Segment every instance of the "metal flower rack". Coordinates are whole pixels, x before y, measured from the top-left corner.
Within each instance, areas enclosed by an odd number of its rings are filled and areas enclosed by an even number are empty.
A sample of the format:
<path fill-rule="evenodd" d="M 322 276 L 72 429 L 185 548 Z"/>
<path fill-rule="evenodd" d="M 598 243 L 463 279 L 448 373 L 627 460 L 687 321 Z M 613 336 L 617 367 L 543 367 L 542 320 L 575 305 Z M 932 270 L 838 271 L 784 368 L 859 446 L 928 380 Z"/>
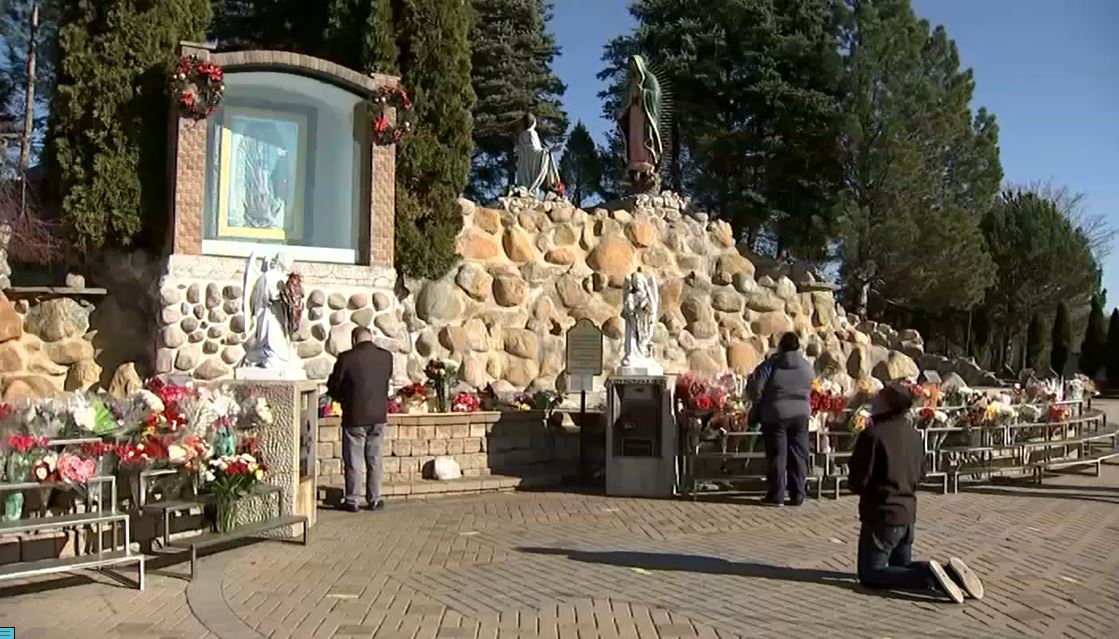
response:
<path fill-rule="evenodd" d="M 171 497 L 148 502 L 151 484 L 160 478 L 170 476 L 180 472 L 176 470 L 150 470 L 140 473 L 139 509 L 145 515 L 157 516 L 162 519 L 162 545 L 165 550 L 171 552 L 188 552 L 190 561 L 190 579 L 194 579 L 197 573 L 198 550 L 220 546 L 229 542 L 284 528 L 301 527 L 300 544 L 307 545 L 308 519 L 306 515 L 284 514 L 280 487 L 266 484 L 259 484 L 250 492 L 249 497 L 274 498 L 275 513 L 265 519 L 241 524 L 229 530 L 220 531 L 215 528 L 211 532 L 172 539 L 173 523 L 184 515 L 204 513 L 207 507 L 214 503 L 210 495 L 198 494 L 187 498 Z"/>
<path fill-rule="evenodd" d="M 72 554 L 67 554 L 64 547 L 60 557 L 39 560 L 21 561 L 0 565 L 0 580 L 21 578 L 86 569 L 98 570 L 129 564 L 136 564 L 138 568 L 137 588 L 144 589 L 145 555 L 132 551 L 129 514 L 117 511 L 117 490 L 115 476 L 99 475 L 89 479 L 85 486 L 84 497 L 71 513 L 56 515 L 43 515 L 0 522 L 0 535 L 31 533 L 53 530 L 74 531 Z M 72 485 L 61 482 L 21 482 L 17 483 L 0 483 L 0 497 L 17 491 L 74 490 Z M 85 439 L 52 439 L 47 445 L 51 448 L 100 442 L 98 438 Z M 110 541 L 107 549 L 105 542 L 106 525 L 110 533 Z M 118 525 L 123 525 L 123 540 L 118 533 Z M 20 543 L 35 540 L 34 535 Z M 86 532 L 84 544 L 80 542 Z"/>
<path fill-rule="evenodd" d="M 1085 401 L 1071 400 L 1053 404 L 1068 409 L 1070 414 L 1064 420 L 998 425 L 985 424 L 973 427 L 933 427 L 920 429 L 926 457 L 926 482 L 935 482 L 943 493 L 958 489 L 961 477 L 979 482 L 997 476 L 1025 476 L 1041 482 L 1046 473 L 1074 467 L 1093 467 L 1098 476 L 1102 464 L 1119 457 L 1119 428 L 1108 425 L 1105 415 Z M 713 411 L 684 411 L 679 418 L 681 429 L 680 494 L 693 499 L 713 488 L 733 490 L 743 483 L 764 479 L 764 445 L 760 431 L 748 429 L 743 414 L 717 414 Z M 807 483 L 815 485 L 816 496 L 821 497 L 826 490 L 838 499 L 847 480 L 847 466 L 857 433 L 842 427 L 830 428 L 826 426 L 810 434 L 813 446 Z M 963 407 L 948 407 L 940 410 L 951 413 L 967 409 Z M 718 425 L 714 425 L 714 418 L 722 418 Z"/>

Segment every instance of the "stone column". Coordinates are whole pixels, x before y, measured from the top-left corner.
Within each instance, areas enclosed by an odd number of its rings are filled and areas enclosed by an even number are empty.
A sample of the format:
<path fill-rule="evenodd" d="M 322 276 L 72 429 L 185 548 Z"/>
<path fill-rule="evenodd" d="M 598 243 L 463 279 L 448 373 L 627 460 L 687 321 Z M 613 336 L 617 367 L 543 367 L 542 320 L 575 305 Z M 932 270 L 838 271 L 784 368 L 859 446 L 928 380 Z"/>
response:
<path fill-rule="evenodd" d="M 315 523 L 315 482 L 313 458 L 314 450 L 313 436 L 309 442 L 312 458 L 309 472 L 300 473 L 301 438 L 308 415 L 316 422 L 310 425 L 312 434 L 317 430 L 317 408 L 318 397 L 317 384 L 313 382 L 249 381 L 233 383 L 240 394 L 266 398 L 274 419 L 272 424 L 258 429 L 260 453 L 267 468 L 265 483 L 280 487 L 280 515 L 300 514 L 308 516 L 310 526 Z M 247 498 L 242 502 L 237 524 L 261 520 L 276 516 L 275 495 Z M 289 538 L 299 535 L 299 527 L 283 527 L 265 535 L 272 537 Z"/>

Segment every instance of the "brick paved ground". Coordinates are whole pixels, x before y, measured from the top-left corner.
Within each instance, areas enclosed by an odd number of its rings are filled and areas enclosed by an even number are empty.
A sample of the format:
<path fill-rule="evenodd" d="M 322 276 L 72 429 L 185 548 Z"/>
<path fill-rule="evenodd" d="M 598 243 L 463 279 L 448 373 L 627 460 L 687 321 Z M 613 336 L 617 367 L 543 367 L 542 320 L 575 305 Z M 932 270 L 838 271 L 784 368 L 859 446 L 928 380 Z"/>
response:
<path fill-rule="evenodd" d="M 151 575 L 144 594 L 119 586 L 104 576 L 70 578 L 63 589 L 57 580 L 0 587 L 0 625 L 15 625 L 18 638 L 172 637 L 181 638 L 479 637 L 842 637 L 891 638 L 1114 637 L 1119 618 L 1119 467 L 1111 466 L 1101 478 L 1070 475 L 1049 479 L 1044 487 L 989 485 L 952 496 L 923 495 L 916 551 L 921 557 L 963 556 L 985 580 L 988 596 L 960 607 L 915 594 L 882 596 L 861 592 L 853 583 L 856 528 L 853 497 L 811 503 L 800 509 L 771 510 L 752 504 L 636 500 L 558 493 L 523 493 L 404 504 L 379 514 L 322 512 L 310 545 L 260 543 L 206 558 L 192 584 L 170 575 L 185 573 L 182 565 Z"/>

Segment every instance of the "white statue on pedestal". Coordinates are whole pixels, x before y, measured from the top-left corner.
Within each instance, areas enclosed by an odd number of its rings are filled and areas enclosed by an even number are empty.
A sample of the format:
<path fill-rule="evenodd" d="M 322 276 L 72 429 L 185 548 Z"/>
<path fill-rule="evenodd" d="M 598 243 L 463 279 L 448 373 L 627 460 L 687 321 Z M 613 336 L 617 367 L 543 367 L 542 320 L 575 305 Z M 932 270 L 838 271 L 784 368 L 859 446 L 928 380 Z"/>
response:
<path fill-rule="evenodd" d="M 298 328 L 303 315 L 304 303 L 300 275 L 292 272 L 293 260 L 289 254 L 280 252 L 268 262 L 254 252 L 249 258 L 245 266 L 243 285 L 242 311 L 245 317 L 246 355 L 237 371 L 237 378 L 266 379 L 306 379 L 301 360 L 292 353 L 291 336 Z"/>
<path fill-rule="evenodd" d="M 523 123 L 524 129 L 519 137 L 515 151 L 517 167 L 513 191 L 514 195 L 520 194 L 535 198 L 542 187 L 552 191 L 560 189 L 561 182 L 552 148 L 543 146 L 536 128 L 536 118 L 530 113 L 524 116 Z"/>
<path fill-rule="evenodd" d="M 653 331 L 659 316 L 659 289 L 653 276 L 645 274 L 639 271 L 626 278 L 624 289 L 625 293 L 622 314 L 625 321 L 624 355 L 619 373 L 623 375 L 663 375 L 663 368 L 651 357 Z"/>

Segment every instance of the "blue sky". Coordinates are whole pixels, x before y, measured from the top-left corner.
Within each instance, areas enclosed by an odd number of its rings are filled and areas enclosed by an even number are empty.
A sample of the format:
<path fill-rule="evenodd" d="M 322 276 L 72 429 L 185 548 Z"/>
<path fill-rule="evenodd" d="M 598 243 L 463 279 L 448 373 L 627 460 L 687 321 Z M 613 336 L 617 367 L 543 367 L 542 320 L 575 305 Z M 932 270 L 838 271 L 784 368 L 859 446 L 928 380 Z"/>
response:
<path fill-rule="evenodd" d="M 999 117 L 1002 162 L 1008 185 L 1048 181 L 1085 195 L 1087 212 L 1107 216 L 1113 225 L 1119 227 L 1119 38 L 1114 38 L 1114 28 L 1119 22 L 1119 0 L 913 0 L 916 12 L 934 24 L 943 24 L 958 45 L 963 64 L 973 69 L 976 80 L 975 107 L 985 106 Z M 582 120 L 597 137 L 611 125 L 603 119 L 597 93 L 602 87 L 594 76 L 601 68 L 602 45 L 612 36 L 631 29 L 633 22 L 626 10 L 629 0 L 557 0 L 552 28 L 563 51 L 554 68 L 568 86 L 565 102 L 572 121 Z M 1119 302 L 1119 245 L 1105 261 L 1104 282 L 1111 306 Z"/>

